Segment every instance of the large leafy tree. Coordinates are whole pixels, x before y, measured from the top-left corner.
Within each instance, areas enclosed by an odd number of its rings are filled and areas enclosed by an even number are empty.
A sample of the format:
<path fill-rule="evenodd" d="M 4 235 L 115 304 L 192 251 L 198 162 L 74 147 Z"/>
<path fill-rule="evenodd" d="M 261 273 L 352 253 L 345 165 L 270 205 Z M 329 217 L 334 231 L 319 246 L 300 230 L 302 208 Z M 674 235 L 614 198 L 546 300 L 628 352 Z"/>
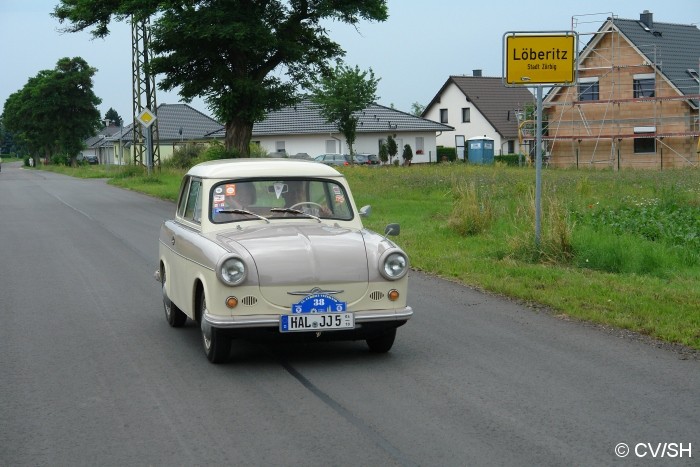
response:
<path fill-rule="evenodd" d="M 338 63 L 335 69 L 319 79 L 317 84 L 313 89 L 312 101 L 320 106 L 321 114 L 328 122 L 336 124 L 337 128 L 345 137 L 352 158 L 358 120 L 357 113 L 365 109 L 377 99 L 376 92 L 379 79 L 375 79 L 373 71 L 362 71 L 356 66 L 352 68 Z"/>
<path fill-rule="evenodd" d="M 62 22 L 68 21 L 68 31 L 80 31 L 91 28 L 94 36 L 103 37 L 109 33 L 108 25 L 112 19 L 145 18 L 153 15 L 151 34 L 151 47 L 154 57 L 149 64 L 150 72 L 164 75 L 158 86 L 165 90 L 178 89 L 183 101 L 190 101 L 196 97 L 202 97 L 220 121 L 225 122 L 225 149 L 234 149 L 247 156 L 254 122 L 262 120 L 267 113 L 298 101 L 299 88 L 309 84 L 309 77 L 328 71 L 327 62 L 344 54 L 340 46 L 329 38 L 321 21 L 336 20 L 355 25 L 361 20 L 384 21 L 388 17 L 386 0 L 61 0 L 52 14 Z"/>
<path fill-rule="evenodd" d="M 88 65 L 84 58 L 61 58 L 53 70 L 42 70 L 35 77 L 31 77 L 23 88 L 9 96 L 4 105 L 3 116 L 4 126 L 32 152 L 47 157 L 56 154 L 64 154 L 70 157 L 76 156 L 83 147 L 83 140 L 92 135 L 100 125 L 100 114 L 97 106 L 102 102 L 92 91 L 92 78 L 96 70 Z"/>

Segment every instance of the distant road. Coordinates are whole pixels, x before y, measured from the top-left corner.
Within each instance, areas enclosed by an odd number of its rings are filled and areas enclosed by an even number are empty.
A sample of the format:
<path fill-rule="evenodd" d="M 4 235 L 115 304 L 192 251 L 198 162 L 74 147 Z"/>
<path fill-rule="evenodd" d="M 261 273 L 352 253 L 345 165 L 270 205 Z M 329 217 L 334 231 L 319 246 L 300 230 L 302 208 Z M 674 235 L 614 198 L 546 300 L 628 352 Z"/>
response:
<path fill-rule="evenodd" d="M 225 465 L 374 466 L 397 465 L 454 466 L 506 465 L 531 466 L 615 465 L 697 465 L 700 457 L 700 361 L 631 339 L 619 338 L 586 325 L 561 320 L 510 301 L 412 271 L 408 299 L 417 314 L 400 330 L 393 350 L 387 355 L 370 355 L 363 342 L 298 345 L 241 341 L 235 344 L 230 364 L 209 365 L 200 347 L 198 330 L 191 323 L 182 329 L 169 329 L 163 315 L 159 285 L 152 277 L 157 264 L 157 239 L 160 223 L 174 211 L 174 204 L 105 185 L 105 181 L 76 179 L 56 174 L 21 169 L 18 164 L 3 164 L 0 183 L 0 466 L 44 465 Z M 668 457 L 649 463 L 654 453 Z"/>

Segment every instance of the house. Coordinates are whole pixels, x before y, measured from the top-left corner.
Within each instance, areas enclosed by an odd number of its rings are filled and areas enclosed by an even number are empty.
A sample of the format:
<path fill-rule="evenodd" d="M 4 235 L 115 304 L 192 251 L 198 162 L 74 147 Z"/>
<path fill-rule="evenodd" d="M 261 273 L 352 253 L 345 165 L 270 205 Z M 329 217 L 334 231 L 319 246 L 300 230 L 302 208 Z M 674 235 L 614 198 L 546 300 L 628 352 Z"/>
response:
<path fill-rule="evenodd" d="M 202 113 L 186 104 L 160 104 L 156 111 L 158 127 L 159 153 L 161 160 L 168 159 L 178 147 L 188 144 L 209 144 L 213 138 L 206 136 L 221 128 L 221 123 Z M 123 127 L 117 126 L 115 131 L 104 137 L 94 137 L 86 140 L 86 145 L 90 145 L 86 151 L 90 150 L 91 145 L 100 159 L 100 163 L 109 164 L 128 164 L 133 162 L 133 123 Z"/>
<path fill-rule="evenodd" d="M 527 106 L 534 106 L 534 95 L 525 87 L 504 87 L 501 77 L 483 77 L 481 70 L 474 70 L 473 76 L 450 76 L 423 112 L 422 117 L 453 126 L 455 130 L 442 132 L 437 138 L 437 145 L 457 148 L 459 158 L 464 159 L 465 140 L 475 137 L 486 137 L 494 140 L 494 150 L 496 154 L 513 154 L 524 150 L 519 147 L 518 136 L 518 117 L 524 113 Z"/>
<path fill-rule="evenodd" d="M 111 139 L 112 136 L 120 132 L 121 128 L 118 126 L 110 124 L 101 129 L 98 134 L 89 138 L 84 141 L 84 149 L 79 154 L 77 158 L 78 160 L 82 160 L 89 156 L 97 156 L 101 163 L 106 160 L 108 154 L 113 154 L 114 151 Z"/>
<path fill-rule="evenodd" d="M 551 164 L 564 167 L 579 166 L 614 168 L 648 168 L 655 169 L 698 166 L 698 100 L 699 96 L 698 63 L 700 56 L 700 31 L 696 26 L 656 22 L 651 12 L 645 10 L 638 19 L 606 18 L 598 29 L 594 32 L 579 55 L 577 86 L 553 87 L 545 98 L 544 112 L 548 121 L 548 133 L 546 137 Z M 579 32 L 580 41 L 585 36 Z"/>
<path fill-rule="evenodd" d="M 305 153 L 312 157 L 322 154 L 346 154 L 350 152 L 344 137 L 337 129 L 336 124 L 328 123 L 321 115 L 319 107 L 308 99 L 303 99 L 296 105 L 269 112 L 263 121 L 255 123 L 252 130 L 252 142 L 257 143 L 269 153 L 284 153 L 290 155 Z M 376 104 L 371 104 L 363 111 L 356 113 L 358 119 L 356 137 L 353 150 L 358 153 L 378 154 L 380 144 L 386 141 L 389 134 L 395 138 L 401 156 L 405 144 L 410 145 L 413 152 L 412 163 L 436 162 L 436 133 L 454 130 L 449 126 Z M 216 138 L 224 139 L 224 129 L 210 135 Z"/>

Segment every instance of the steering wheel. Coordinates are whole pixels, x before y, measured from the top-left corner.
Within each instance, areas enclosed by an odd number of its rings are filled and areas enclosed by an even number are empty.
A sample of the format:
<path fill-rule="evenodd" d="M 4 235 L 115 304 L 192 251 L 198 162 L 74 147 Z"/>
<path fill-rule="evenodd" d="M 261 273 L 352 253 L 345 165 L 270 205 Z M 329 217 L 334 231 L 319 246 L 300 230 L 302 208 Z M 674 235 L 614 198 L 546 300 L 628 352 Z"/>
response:
<path fill-rule="evenodd" d="M 291 209 L 295 209 L 298 207 L 305 205 L 310 205 L 315 207 L 319 209 L 319 211 L 323 209 L 324 209 L 323 206 L 317 203 L 308 201 L 304 201 L 306 202 L 300 202 L 293 205 L 288 208 Z"/>

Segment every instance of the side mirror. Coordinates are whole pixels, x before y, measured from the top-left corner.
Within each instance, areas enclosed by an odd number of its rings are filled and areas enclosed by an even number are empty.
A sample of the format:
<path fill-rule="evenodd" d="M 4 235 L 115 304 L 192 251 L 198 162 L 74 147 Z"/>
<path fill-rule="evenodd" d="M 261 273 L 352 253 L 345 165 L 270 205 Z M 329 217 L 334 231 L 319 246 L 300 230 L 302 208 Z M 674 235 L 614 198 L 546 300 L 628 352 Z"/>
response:
<path fill-rule="evenodd" d="M 369 216 L 371 213 L 371 207 L 370 205 L 366 205 L 362 207 L 361 207 L 359 211 L 360 216 L 363 217 L 369 217 Z"/>
<path fill-rule="evenodd" d="M 400 226 L 397 222 L 392 224 L 388 224 L 385 229 L 385 235 L 388 236 L 398 236 L 400 233 Z"/>

